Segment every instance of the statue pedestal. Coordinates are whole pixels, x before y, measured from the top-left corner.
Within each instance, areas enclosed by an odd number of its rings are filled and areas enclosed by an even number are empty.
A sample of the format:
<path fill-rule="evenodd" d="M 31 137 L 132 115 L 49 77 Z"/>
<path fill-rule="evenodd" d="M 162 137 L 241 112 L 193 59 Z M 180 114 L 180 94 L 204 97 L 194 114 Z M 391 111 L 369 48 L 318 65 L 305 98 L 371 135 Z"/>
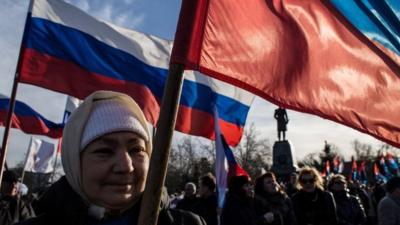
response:
<path fill-rule="evenodd" d="M 273 172 L 281 179 L 286 180 L 287 178 L 291 173 L 296 171 L 297 167 L 294 163 L 291 145 L 290 144 L 287 140 L 283 140 L 285 141 L 277 141 L 274 143 L 273 150 L 273 164 L 271 170 Z"/>

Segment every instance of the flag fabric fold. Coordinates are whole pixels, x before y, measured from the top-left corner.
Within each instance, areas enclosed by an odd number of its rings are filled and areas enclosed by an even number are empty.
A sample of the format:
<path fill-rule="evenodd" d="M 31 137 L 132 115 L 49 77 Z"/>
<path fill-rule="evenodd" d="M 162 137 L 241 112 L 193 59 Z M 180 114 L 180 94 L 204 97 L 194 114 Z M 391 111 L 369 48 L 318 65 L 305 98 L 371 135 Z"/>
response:
<path fill-rule="evenodd" d="M 21 61 L 19 63 L 20 81 L 60 92 L 82 99 L 94 91 L 102 89 L 123 92 L 133 97 L 143 110 L 148 121 L 155 125 L 159 116 L 160 105 L 167 76 L 170 56 L 173 42 L 153 36 L 130 30 L 97 20 L 71 5 L 61 1 L 51 0 L 45 1 L 35 0 L 26 25 L 22 47 Z M 242 135 L 248 111 L 254 96 L 248 92 L 223 82 L 206 76 L 196 71 L 185 71 L 183 86 L 176 126 L 176 130 L 190 134 L 214 139 L 213 112 L 213 106 L 216 105 L 220 114 L 220 126 L 230 145 L 238 144 Z"/>
<path fill-rule="evenodd" d="M 28 152 L 28 154 L 24 169 L 25 171 L 37 173 L 48 173 L 53 172 L 54 168 L 53 167 L 53 162 L 56 151 L 56 147 L 54 143 L 52 143 L 39 139 L 32 137 Z"/>
<path fill-rule="evenodd" d="M 400 1 L 390 1 L 381 2 L 375 1 L 343 1 L 275 0 L 267 1 L 261 0 L 241 1 L 219 0 L 200 0 L 198 1 L 183 1 L 171 59 L 171 63 L 182 63 L 189 69 L 194 69 L 208 75 L 241 87 L 283 107 L 320 116 L 351 127 L 398 147 L 400 146 L 400 118 L 398 114 L 400 107 L 400 38 L 399 25 Z"/>
<path fill-rule="evenodd" d="M 58 138 L 62 136 L 63 123 L 55 123 L 45 118 L 29 106 L 23 102 L 16 100 L 15 107 L 11 123 L 11 127 L 19 129 L 25 133 L 29 134 L 42 135 L 47 136 L 51 138 Z M 4 95 L 0 94 L 0 125 L 4 126 L 6 122 L 6 117 L 8 112 L 10 99 Z"/>

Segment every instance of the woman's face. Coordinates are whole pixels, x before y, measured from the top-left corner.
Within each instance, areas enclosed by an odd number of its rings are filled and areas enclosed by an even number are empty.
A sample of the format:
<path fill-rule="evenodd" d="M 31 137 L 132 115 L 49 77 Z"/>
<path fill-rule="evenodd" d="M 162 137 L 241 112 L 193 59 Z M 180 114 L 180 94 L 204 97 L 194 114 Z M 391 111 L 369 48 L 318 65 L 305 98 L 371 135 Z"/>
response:
<path fill-rule="evenodd" d="M 108 209 L 122 209 L 131 203 L 132 199 L 144 190 L 149 164 L 149 157 L 146 151 L 144 139 L 132 132 L 117 132 L 104 135 L 91 143 L 83 150 L 81 157 L 81 171 L 83 190 L 89 200 L 93 203 Z"/>
<path fill-rule="evenodd" d="M 270 177 L 265 177 L 263 181 L 264 192 L 265 190 L 268 193 L 276 193 L 278 190 L 278 185 L 274 179 Z"/>
<path fill-rule="evenodd" d="M 314 176 L 311 174 L 306 174 L 308 173 L 304 174 L 303 174 L 299 180 L 300 184 L 301 184 L 302 188 L 305 192 L 314 192 L 316 188 L 316 180 Z"/>
<path fill-rule="evenodd" d="M 346 189 L 347 187 L 346 183 L 345 181 L 340 179 L 337 179 L 333 181 L 332 187 L 331 187 L 333 191 L 342 191 Z"/>
<path fill-rule="evenodd" d="M 254 196 L 254 188 L 252 184 L 251 183 L 247 183 L 243 185 L 242 188 L 245 192 L 247 196 L 252 197 Z"/>

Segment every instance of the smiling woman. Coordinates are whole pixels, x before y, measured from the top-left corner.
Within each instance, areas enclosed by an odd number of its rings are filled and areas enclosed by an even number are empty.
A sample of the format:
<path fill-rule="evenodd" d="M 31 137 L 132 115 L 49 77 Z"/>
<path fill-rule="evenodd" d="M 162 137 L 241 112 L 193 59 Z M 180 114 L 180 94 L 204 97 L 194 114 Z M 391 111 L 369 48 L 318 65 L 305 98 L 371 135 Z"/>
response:
<path fill-rule="evenodd" d="M 73 113 L 69 119 L 63 132 L 62 155 L 62 162 L 66 176 L 54 183 L 39 201 L 37 209 L 39 217 L 27 221 L 23 223 L 32 225 L 39 224 L 105 224 L 136 224 L 139 216 L 141 201 L 141 197 L 145 187 L 152 147 L 150 136 L 144 115 L 139 106 L 127 95 L 109 91 L 98 91 L 89 96 Z M 159 225 L 180 224 L 204 224 L 203 219 L 197 215 L 184 211 L 161 208 L 158 223 Z M 162 202 L 162 206 L 168 206 L 167 202 Z M 164 195 L 163 200 L 167 201 Z"/>

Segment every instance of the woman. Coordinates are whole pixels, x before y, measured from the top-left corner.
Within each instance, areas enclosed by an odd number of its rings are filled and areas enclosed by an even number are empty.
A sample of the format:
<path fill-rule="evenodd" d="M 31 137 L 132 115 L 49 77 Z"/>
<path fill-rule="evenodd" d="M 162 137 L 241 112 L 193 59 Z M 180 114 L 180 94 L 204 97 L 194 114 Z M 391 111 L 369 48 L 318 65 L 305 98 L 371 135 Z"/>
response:
<path fill-rule="evenodd" d="M 253 197 L 253 192 L 252 185 L 248 176 L 234 176 L 229 179 L 228 187 L 228 191 L 222 212 L 221 217 L 221 225 L 249 225 L 268 224 L 267 221 L 269 222 L 272 221 L 273 217 L 272 213 L 268 212 L 266 213 L 262 212 L 262 208 L 260 202 L 257 202 Z"/>
<path fill-rule="evenodd" d="M 299 178 L 299 192 L 293 195 L 292 200 L 293 205 L 298 225 L 337 225 L 336 208 L 334 200 L 332 194 L 323 190 L 322 179 L 319 173 L 315 168 L 305 167 L 300 171 Z"/>
<path fill-rule="evenodd" d="M 335 174 L 330 178 L 328 186 L 328 190 L 332 192 L 334 197 L 337 208 L 337 212 L 338 220 L 340 225 L 364 225 L 366 222 L 366 216 L 362 205 L 360 200 L 356 197 L 349 194 L 349 192 L 347 188 L 347 184 L 346 180 L 344 176 L 339 174 Z"/>
<path fill-rule="evenodd" d="M 274 215 L 274 220 L 269 224 L 284 225 L 296 225 L 296 220 L 293 209 L 292 204 L 290 199 L 276 181 L 275 175 L 271 172 L 267 172 L 261 176 L 256 179 L 255 192 L 256 198 L 261 199 L 265 208 L 271 211 Z"/>
<path fill-rule="evenodd" d="M 107 91 L 98 91 L 89 96 L 85 100 L 70 117 L 64 129 L 62 147 L 62 162 L 65 176 L 51 186 L 40 201 L 38 205 L 38 217 L 28 221 L 22 224 L 74 224 L 78 225 L 89 224 L 137 224 L 140 208 L 141 195 L 144 190 L 152 147 L 150 137 L 145 118 L 139 106 L 128 95 Z M 201 220 L 193 214 L 161 209 L 158 224 L 173 224 L 173 216 L 188 217 L 185 224 L 200 224 Z"/>

